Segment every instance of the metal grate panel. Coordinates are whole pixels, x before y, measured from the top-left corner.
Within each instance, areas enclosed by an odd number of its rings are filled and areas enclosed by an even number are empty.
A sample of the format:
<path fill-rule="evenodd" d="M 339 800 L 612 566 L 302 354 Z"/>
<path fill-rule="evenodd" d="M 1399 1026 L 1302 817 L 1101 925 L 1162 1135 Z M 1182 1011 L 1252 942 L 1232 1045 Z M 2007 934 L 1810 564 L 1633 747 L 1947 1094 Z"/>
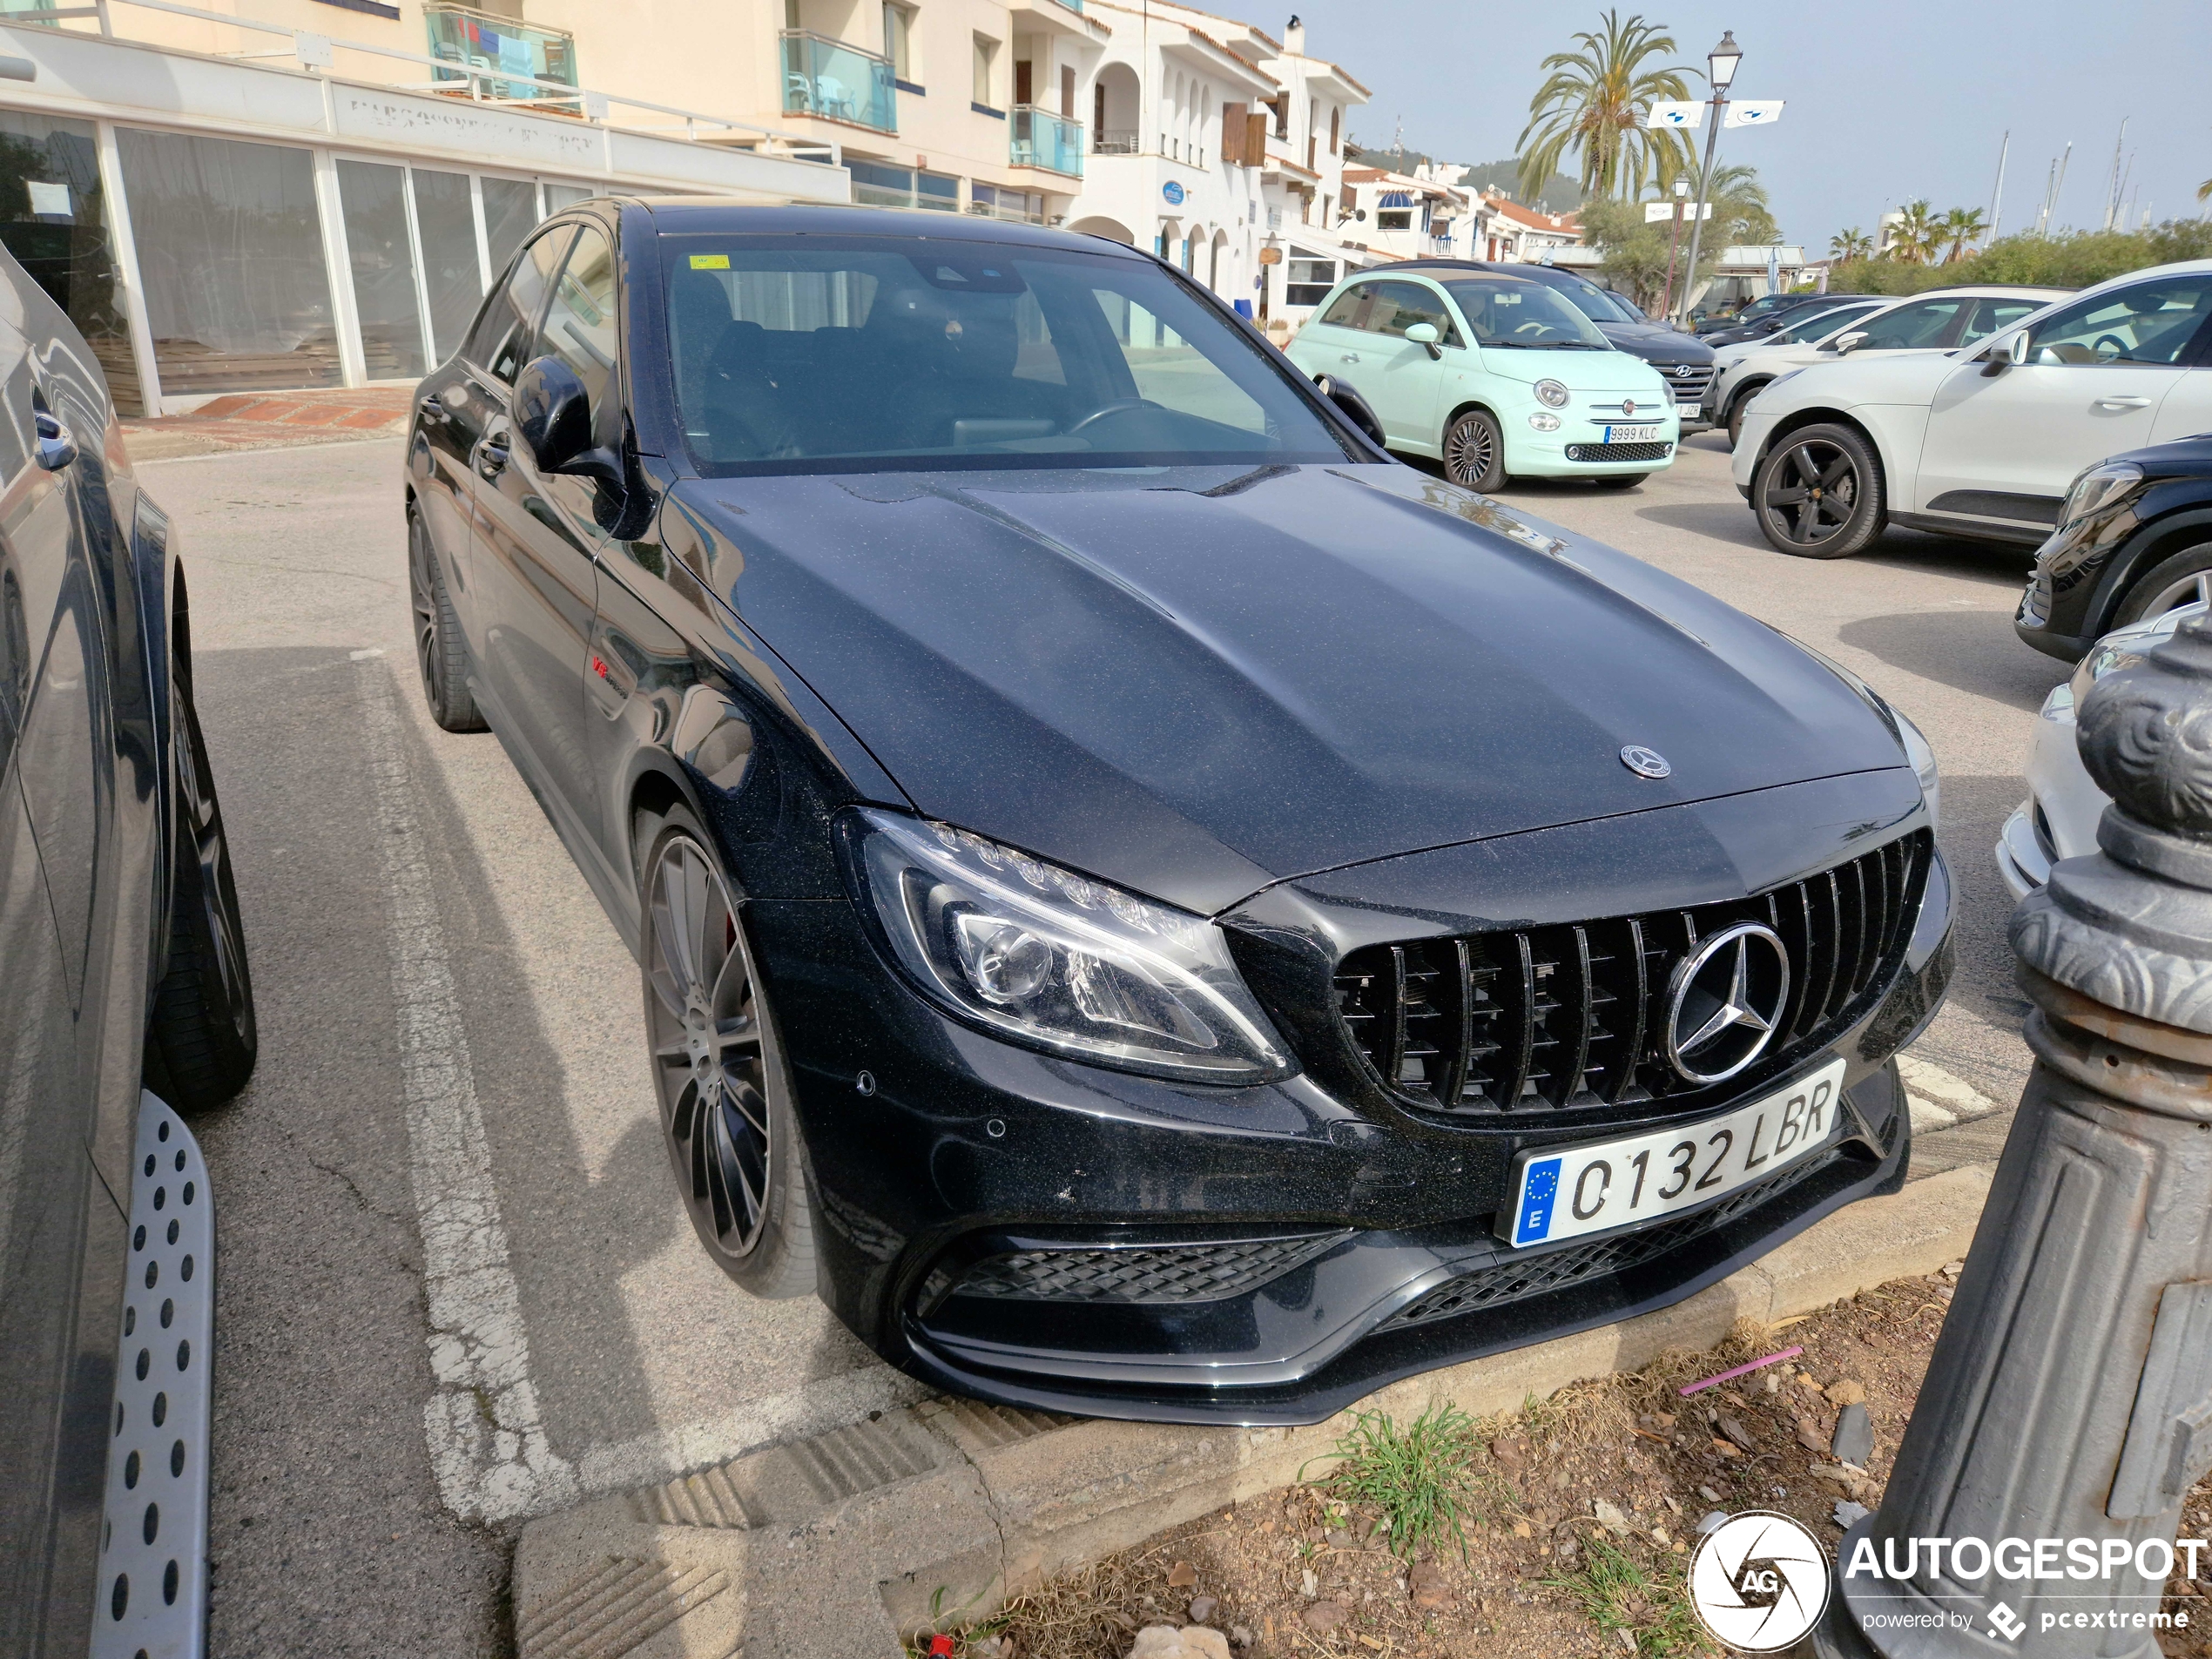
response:
<path fill-rule="evenodd" d="M 1590 462 L 1659 462 L 1668 460 L 1674 447 L 1669 442 L 1598 442 L 1568 444 L 1565 450 L 1566 458 L 1571 461 Z"/>
<path fill-rule="evenodd" d="M 155 1096 L 145 1092 L 140 1107 L 132 1181 L 128 1265 L 109 1460 L 98 1591 L 90 1651 L 95 1659 L 142 1659 L 152 1654 L 185 1659 L 205 1652 L 214 1231 L 212 1194 L 200 1150 L 181 1119 Z"/>
<path fill-rule="evenodd" d="M 1863 1015 L 1903 959 L 1926 878 L 1932 838 L 1922 829 L 1822 873 L 1737 901 L 1530 929 L 1365 948 L 1345 956 L 1334 980 L 1342 1032 L 1376 1078 L 1406 1106 L 1456 1116 L 1649 1103 L 1689 1110 L 1725 1098 L 1812 1054 Z M 1754 1074 L 1705 1089 L 1684 1082 L 1663 1057 L 1662 1028 L 1669 973 L 1701 938 L 1737 921 L 1762 921 L 1781 936 L 1791 960 L 1791 988 L 1777 1037 Z"/>
<path fill-rule="evenodd" d="M 1838 1155 L 1832 1149 L 1740 1190 L 1708 1211 L 1645 1229 L 1499 1263 L 1440 1285 L 1391 1317 L 1379 1329 L 1388 1331 L 1531 1298 L 1624 1271 L 1655 1259 L 1738 1217 L 1831 1163 Z"/>
<path fill-rule="evenodd" d="M 996 1256 L 978 1263 L 959 1281 L 954 1294 L 1035 1301 L 1150 1305 L 1204 1302 L 1232 1298 L 1293 1270 L 1332 1247 L 1345 1235 L 1335 1232 L 1292 1238 L 1164 1247 L 1039 1250 Z"/>

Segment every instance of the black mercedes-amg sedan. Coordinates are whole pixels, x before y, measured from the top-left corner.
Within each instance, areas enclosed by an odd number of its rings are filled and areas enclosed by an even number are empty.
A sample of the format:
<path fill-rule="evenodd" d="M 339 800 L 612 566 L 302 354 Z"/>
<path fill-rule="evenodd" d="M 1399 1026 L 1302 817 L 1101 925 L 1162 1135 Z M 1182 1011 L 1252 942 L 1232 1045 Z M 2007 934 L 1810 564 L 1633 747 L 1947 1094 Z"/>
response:
<path fill-rule="evenodd" d="M 227 840 L 196 709 L 185 579 L 170 519 L 133 479 L 98 357 L 42 281 L 88 312 L 106 303 L 105 260 L 52 261 L 39 281 L 0 251 L 0 1655 L 199 1652 L 206 1608 L 210 1345 L 213 1312 L 213 1195 L 184 1113 L 226 1100 L 247 1081 L 258 1050 L 253 995 Z"/>
<path fill-rule="evenodd" d="M 558 214 L 518 253 L 456 356 L 422 382 L 403 481 L 421 679 L 440 722 L 498 733 L 640 961 L 648 1043 L 672 1173 L 704 1247 L 749 1291 L 819 1295 L 884 1357 L 950 1389 L 1035 1406 L 1170 1420 L 1312 1421 L 1387 1379 L 1619 1318 L 1687 1295 L 1846 1202 L 1902 1182 L 1909 1127 L 1892 1057 L 1932 1016 L 1948 974 L 1951 885 L 1934 846 L 1936 770 L 1914 727 L 1840 668 L 1649 567 L 1390 459 L 1226 305 L 1157 259 L 1104 240 L 965 216 L 602 199 Z"/>

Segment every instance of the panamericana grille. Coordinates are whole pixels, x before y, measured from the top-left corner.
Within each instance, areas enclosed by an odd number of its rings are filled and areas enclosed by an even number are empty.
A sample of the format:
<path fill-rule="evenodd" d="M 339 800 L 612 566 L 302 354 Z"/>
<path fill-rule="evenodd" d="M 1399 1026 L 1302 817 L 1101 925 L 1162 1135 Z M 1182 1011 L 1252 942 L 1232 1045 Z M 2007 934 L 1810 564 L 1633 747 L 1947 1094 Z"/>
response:
<path fill-rule="evenodd" d="M 1656 1101 L 1688 1108 L 1735 1093 L 1814 1051 L 1861 1015 L 1894 972 L 1910 937 L 1927 874 L 1932 839 L 1923 828 L 1817 874 L 1738 900 L 1576 923 L 1364 948 L 1345 957 L 1334 979 L 1342 1028 L 1375 1076 L 1406 1105 L 1453 1115 L 1517 1113 Z M 1669 973 L 1702 937 L 1739 921 L 1765 922 L 1782 938 L 1791 961 L 1791 986 L 1776 1035 L 1752 1073 L 1702 1089 L 1681 1079 L 1662 1055 Z"/>
<path fill-rule="evenodd" d="M 1564 451 L 1568 460 L 1580 462 L 1656 462 L 1667 460 L 1672 451 L 1672 445 L 1667 442 L 1601 442 L 1568 444 Z"/>
<path fill-rule="evenodd" d="M 1290 1238 L 1142 1248 L 1038 1250 L 1000 1255 L 976 1264 L 954 1287 L 958 1295 L 1034 1301 L 1153 1305 L 1202 1302 L 1233 1298 L 1303 1264 L 1340 1242 L 1342 1232 Z"/>
<path fill-rule="evenodd" d="M 1710 1210 L 1670 1222 L 1527 1257 L 1507 1260 L 1440 1285 L 1393 1316 L 1378 1329 L 1389 1331 L 1525 1299 L 1641 1265 L 1740 1217 L 1833 1162 L 1838 1154 L 1831 1149 L 1740 1190 Z"/>

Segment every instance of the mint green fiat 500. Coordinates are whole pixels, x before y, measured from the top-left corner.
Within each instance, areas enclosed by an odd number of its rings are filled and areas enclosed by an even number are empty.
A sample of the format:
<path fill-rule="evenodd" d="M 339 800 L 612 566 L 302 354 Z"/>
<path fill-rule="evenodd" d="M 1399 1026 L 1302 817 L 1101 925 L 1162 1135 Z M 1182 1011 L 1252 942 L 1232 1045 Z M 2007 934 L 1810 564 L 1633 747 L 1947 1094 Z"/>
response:
<path fill-rule="evenodd" d="M 1557 291 L 1534 280 L 1490 271 L 1430 266 L 1418 272 L 1387 267 L 1349 278 L 1332 292 L 1287 349 L 1291 361 L 1325 387 L 1348 388 L 1369 406 L 1391 449 L 1440 459 L 1453 481 L 1483 491 L 1497 489 L 1513 477 L 1586 477 L 1609 487 L 1628 488 L 1671 463 L 1680 431 L 1677 413 L 1666 383 L 1645 361 L 1612 348 L 1598 329 Z"/>

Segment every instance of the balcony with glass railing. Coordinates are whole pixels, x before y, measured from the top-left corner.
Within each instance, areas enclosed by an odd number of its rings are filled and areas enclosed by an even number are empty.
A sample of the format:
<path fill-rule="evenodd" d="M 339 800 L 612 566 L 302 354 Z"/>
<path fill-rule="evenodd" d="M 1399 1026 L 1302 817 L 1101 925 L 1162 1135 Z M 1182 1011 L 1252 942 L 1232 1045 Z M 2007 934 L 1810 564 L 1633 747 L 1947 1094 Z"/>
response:
<path fill-rule="evenodd" d="M 787 114 L 813 116 L 889 133 L 897 131 L 894 65 L 888 58 L 807 30 L 786 30 L 781 33 L 784 111 Z"/>
<path fill-rule="evenodd" d="M 1016 105 L 1010 111 L 1010 161 L 1012 165 L 1040 168 L 1079 179 L 1083 173 L 1084 132 L 1083 124 L 1053 113 L 1033 105 Z"/>
<path fill-rule="evenodd" d="M 523 101 L 559 100 L 559 96 L 533 84 L 544 81 L 573 87 L 578 84 L 574 36 L 568 32 L 529 26 L 509 18 L 455 5 L 431 5 L 424 11 L 432 57 L 474 72 L 474 76 L 441 69 L 436 78 L 466 84 L 475 78 L 477 96 Z M 485 71 L 504 71 L 522 78 L 512 82 L 487 78 Z"/>

